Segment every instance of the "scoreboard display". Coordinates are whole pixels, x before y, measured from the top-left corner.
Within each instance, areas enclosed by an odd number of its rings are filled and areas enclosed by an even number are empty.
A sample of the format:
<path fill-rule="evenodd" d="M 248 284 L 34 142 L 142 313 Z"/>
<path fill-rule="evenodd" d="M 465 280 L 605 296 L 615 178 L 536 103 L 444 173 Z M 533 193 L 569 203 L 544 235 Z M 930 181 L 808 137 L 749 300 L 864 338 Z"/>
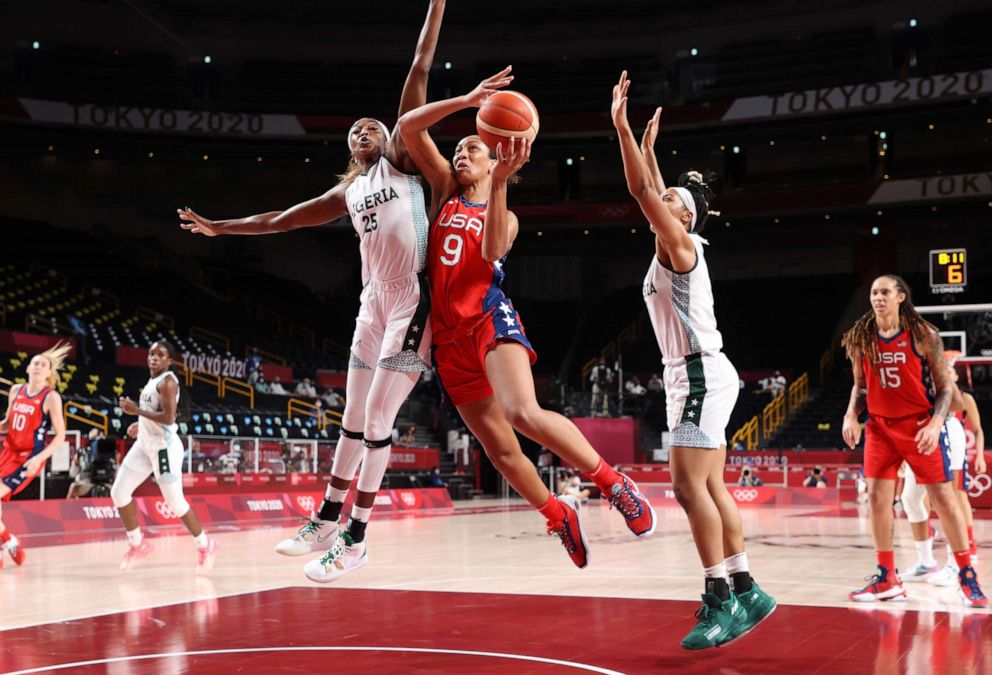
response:
<path fill-rule="evenodd" d="M 930 285 L 933 293 L 963 293 L 967 285 L 967 254 L 964 248 L 957 249 L 949 249 L 931 250 L 929 254 L 930 258 Z"/>

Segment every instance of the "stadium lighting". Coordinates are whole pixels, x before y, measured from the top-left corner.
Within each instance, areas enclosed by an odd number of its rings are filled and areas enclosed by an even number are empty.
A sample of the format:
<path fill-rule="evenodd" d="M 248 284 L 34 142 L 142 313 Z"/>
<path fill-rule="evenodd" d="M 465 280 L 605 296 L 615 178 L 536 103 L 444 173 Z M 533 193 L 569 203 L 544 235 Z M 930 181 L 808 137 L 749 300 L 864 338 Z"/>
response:
<path fill-rule="evenodd" d="M 918 24 L 917 20 L 914 18 L 910 18 L 908 24 L 910 28 L 915 28 Z"/>
<path fill-rule="evenodd" d="M 740 147 L 735 145 L 732 149 L 733 154 L 740 154 Z"/>
<path fill-rule="evenodd" d="M 212 61 L 212 59 L 210 55 L 205 55 L 203 58 L 203 62 L 206 64 L 210 64 Z"/>
<path fill-rule="evenodd" d="M 538 231 L 538 233 L 537 233 L 539 237 L 542 237 L 543 235 L 543 231 Z"/>
<path fill-rule="evenodd" d="M 452 64 L 450 61 L 446 61 L 444 64 L 444 69 L 447 70 L 451 70 L 452 68 Z"/>
<path fill-rule="evenodd" d="M 566 158 L 565 163 L 568 166 L 572 166 L 574 162 L 573 163 L 573 158 L 569 157 L 570 158 Z"/>
<path fill-rule="evenodd" d="M 871 230 L 871 233 L 874 237 L 878 235 L 880 230 L 877 226 L 873 226 Z"/>
<path fill-rule="evenodd" d="M 694 47 L 690 49 L 690 55 L 694 57 L 698 55 L 698 49 Z"/>
<path fill-rule="evenodd" d="M 154 152 L 149 152 L 148 154 L 148 158 L 154 158 L 155 154 Z"/>
<path fill-rule="evenodd" d="M 887 133 L 884 131 L 880 131 L 878 135 L 881 140 L 885 140 L 887 137 Z"/>
<path fill-rule="evenodd" d="M 95 148 L 94 151 L 94 155 L 100 155 L 100 151 L 101 152 L 99 148 Z"/>
<path fill-rule="evenodd" d="M 589 235 L 589 230 L 587 229 L 585 230 L 584 231 L 584 235 Z"/>
<path fill-rule="evenodd" d="M 40 49 L 41 43 L 38 41 L 33 41 L 32 44 L 32 48 L 36 50 Z"/>

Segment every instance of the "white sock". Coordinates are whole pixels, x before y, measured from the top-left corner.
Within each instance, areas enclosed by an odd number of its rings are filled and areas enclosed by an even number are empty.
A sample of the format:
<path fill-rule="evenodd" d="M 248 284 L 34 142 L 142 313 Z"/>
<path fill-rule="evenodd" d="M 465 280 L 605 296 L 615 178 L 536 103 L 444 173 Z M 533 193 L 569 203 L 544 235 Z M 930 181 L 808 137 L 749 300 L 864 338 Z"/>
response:
<path fill-rule="evenodd" d="M 349 489 L 344 489 L 334 488 L 329 484 L 325 494 L 325 500 L 326 500 L 332 503 L 343 503 Z"/>
<path fill-rule="evenodd" d="M 353 506 L 351 513 L 351 518 L 363 522 L 368 522 L 372 511 L 372 507 L 364 508 L 356 506 Z"/>
<path fill-rule="evenodd" d="M 704 577 L 710 579 L 728 579 L 727 564 L 722 561 L 711 567 L 704 567 Z"/>
<path fill-rule="evenodd" d="M 131 547 L 136 547 L 140 546 L 143 540 L 143 536 L 140 527 L 130 530 L 126 530 L 127 538 Z"/>
<path fill-rule="evenodd" d="M 741 572 L 749 572 L 749 565 L 746 552 L 741 552 L 725 559 L 726 570 L 728 575 L 730 575 Z"/>
<path fill-rule="evenodd" d="M 947 566 L 948 566 L 957 571 L 960 571 L 957 564 L 952 550 L 949 543 L 945 545 L 946 549 Z"/>
<path fill-rule="evenodd" d="M 208 541 L 207 536 L 205 530 L 201 530 L 200 534 L 193 537 L 196 547 L 202 549 L 207 547 Z"/>
<path fill-rule="evenodd" d="M 918 555 L 918 563 L 931 568 L 937 564 L 933 556 L 933 538 L 931 537 L 924 541 L 914 541 Z"/>

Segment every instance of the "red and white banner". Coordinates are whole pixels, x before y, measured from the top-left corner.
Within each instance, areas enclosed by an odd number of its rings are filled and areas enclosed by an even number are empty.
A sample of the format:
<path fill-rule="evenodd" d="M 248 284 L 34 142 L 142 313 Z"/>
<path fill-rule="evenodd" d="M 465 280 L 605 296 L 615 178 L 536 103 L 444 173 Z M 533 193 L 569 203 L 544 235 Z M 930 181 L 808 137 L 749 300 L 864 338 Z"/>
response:
<path fill-rule="evenodd" d="M 440 466 L 438 448 L 410 448 L 393 446 L 388 468 L 393 469 L 416 470 L 431 470 Z"/>
<path fill-rule="evenodd" d="M 870 204 L 900 203 L 981 197 L 992 194 L 992 173 L 988 172 L 925 177 L 900 180 L 891 180 L 880 183 L 869 200 Z"/>
<path fill-rule="evenodd" d="M 71 500 L 24 500 L 5 503 L 3 510 L 4 521 L 14 532 L 34 535 L 76 533 L 121 529 L 121 523 L 116 509 L 109 498 Z M 194 495 L 187 498 L 204 525 L 257 523 L 287 521 L 310 514 L 321 503 L 323 492 L 277 492 Z M 446 488 L 422 489 L 393 489 L 380 491 L 375 502 L 376 514 L 416 514 L 432 512 L 451 512 L 454 508 Z M 181 524 L 161 495 L 134 498 L 139 514 L 139 519 L 144 526 Z M 352 491 L 346 501 L 345 513 L 354 496 Z"/>
<path fill-rule="evenodd" d="M 751 487 L 728 486 L 729 492 L 739 506 L 835 506 L 839 504 L 839 491 L 835 488 L 820 489 L 810 488 Z M 670 485 L 648 485 L 640 484 L 641 492 L 654 504 L 677 504 L 674 491 Z"/>
<path fill-rule="evenodd" d="M 992 70 L 981 70 L 920 77 L 874 83 L 855 84 L 736 99 L 723 116 L 723 121 L 731 121 L 814 114 L 829 114 L 867 110 L 890 106 L 926 103 L 937 103 L 967 97 L 981 96 L 992 91 Z"/>

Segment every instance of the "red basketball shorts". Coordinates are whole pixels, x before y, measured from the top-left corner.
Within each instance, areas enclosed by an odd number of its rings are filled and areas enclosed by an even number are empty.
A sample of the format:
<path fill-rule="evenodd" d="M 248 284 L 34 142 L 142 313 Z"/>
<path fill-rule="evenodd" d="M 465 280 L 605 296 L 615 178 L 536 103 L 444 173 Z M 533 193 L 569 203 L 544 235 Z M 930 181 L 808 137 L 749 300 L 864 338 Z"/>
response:
<path fill-rule="evenodd" d="M 11 497 L 25 489 L 40 471 L 32 475 L 28 475 L 25 464 L 35 452 L 29 451 L 16 451 L 5 444 L 0 452 L 0 482 L 12 490 L 3 497 L 3 501 L 9 501 Z"/>
<path fill-rule="evenodd" d="M 493 391 L 486 374 L 485 360 L 488 353 L 501 341 L 514 341 L 527 348 L 532 366 L 536 361 L 537 355 L 528 339 L 516 310 L 507 300 L 487 315 L 476 327 L 463 336 L 451 342 L 435 345 L 434 354 L 440 383 L 455 406 L 462 406 L 482 400 L 492 395 Z"/>
<path fill-rule="evenodd" d="M 864 458 L 865 477 L 870 478 L 896 480 L 898 468 L 903 461 L 907 462 L 915 475 L 918 485 L 944 482 L 953 480 L 949 444 L 946 431 L 942 430 L 939 439 L 937 449 L 927 456 L 918 451 L 915 436 L 930 420 L 930 416 L 924 413 L 903 418 L 870 417 L 866 427 L 866 436 Z"/>

